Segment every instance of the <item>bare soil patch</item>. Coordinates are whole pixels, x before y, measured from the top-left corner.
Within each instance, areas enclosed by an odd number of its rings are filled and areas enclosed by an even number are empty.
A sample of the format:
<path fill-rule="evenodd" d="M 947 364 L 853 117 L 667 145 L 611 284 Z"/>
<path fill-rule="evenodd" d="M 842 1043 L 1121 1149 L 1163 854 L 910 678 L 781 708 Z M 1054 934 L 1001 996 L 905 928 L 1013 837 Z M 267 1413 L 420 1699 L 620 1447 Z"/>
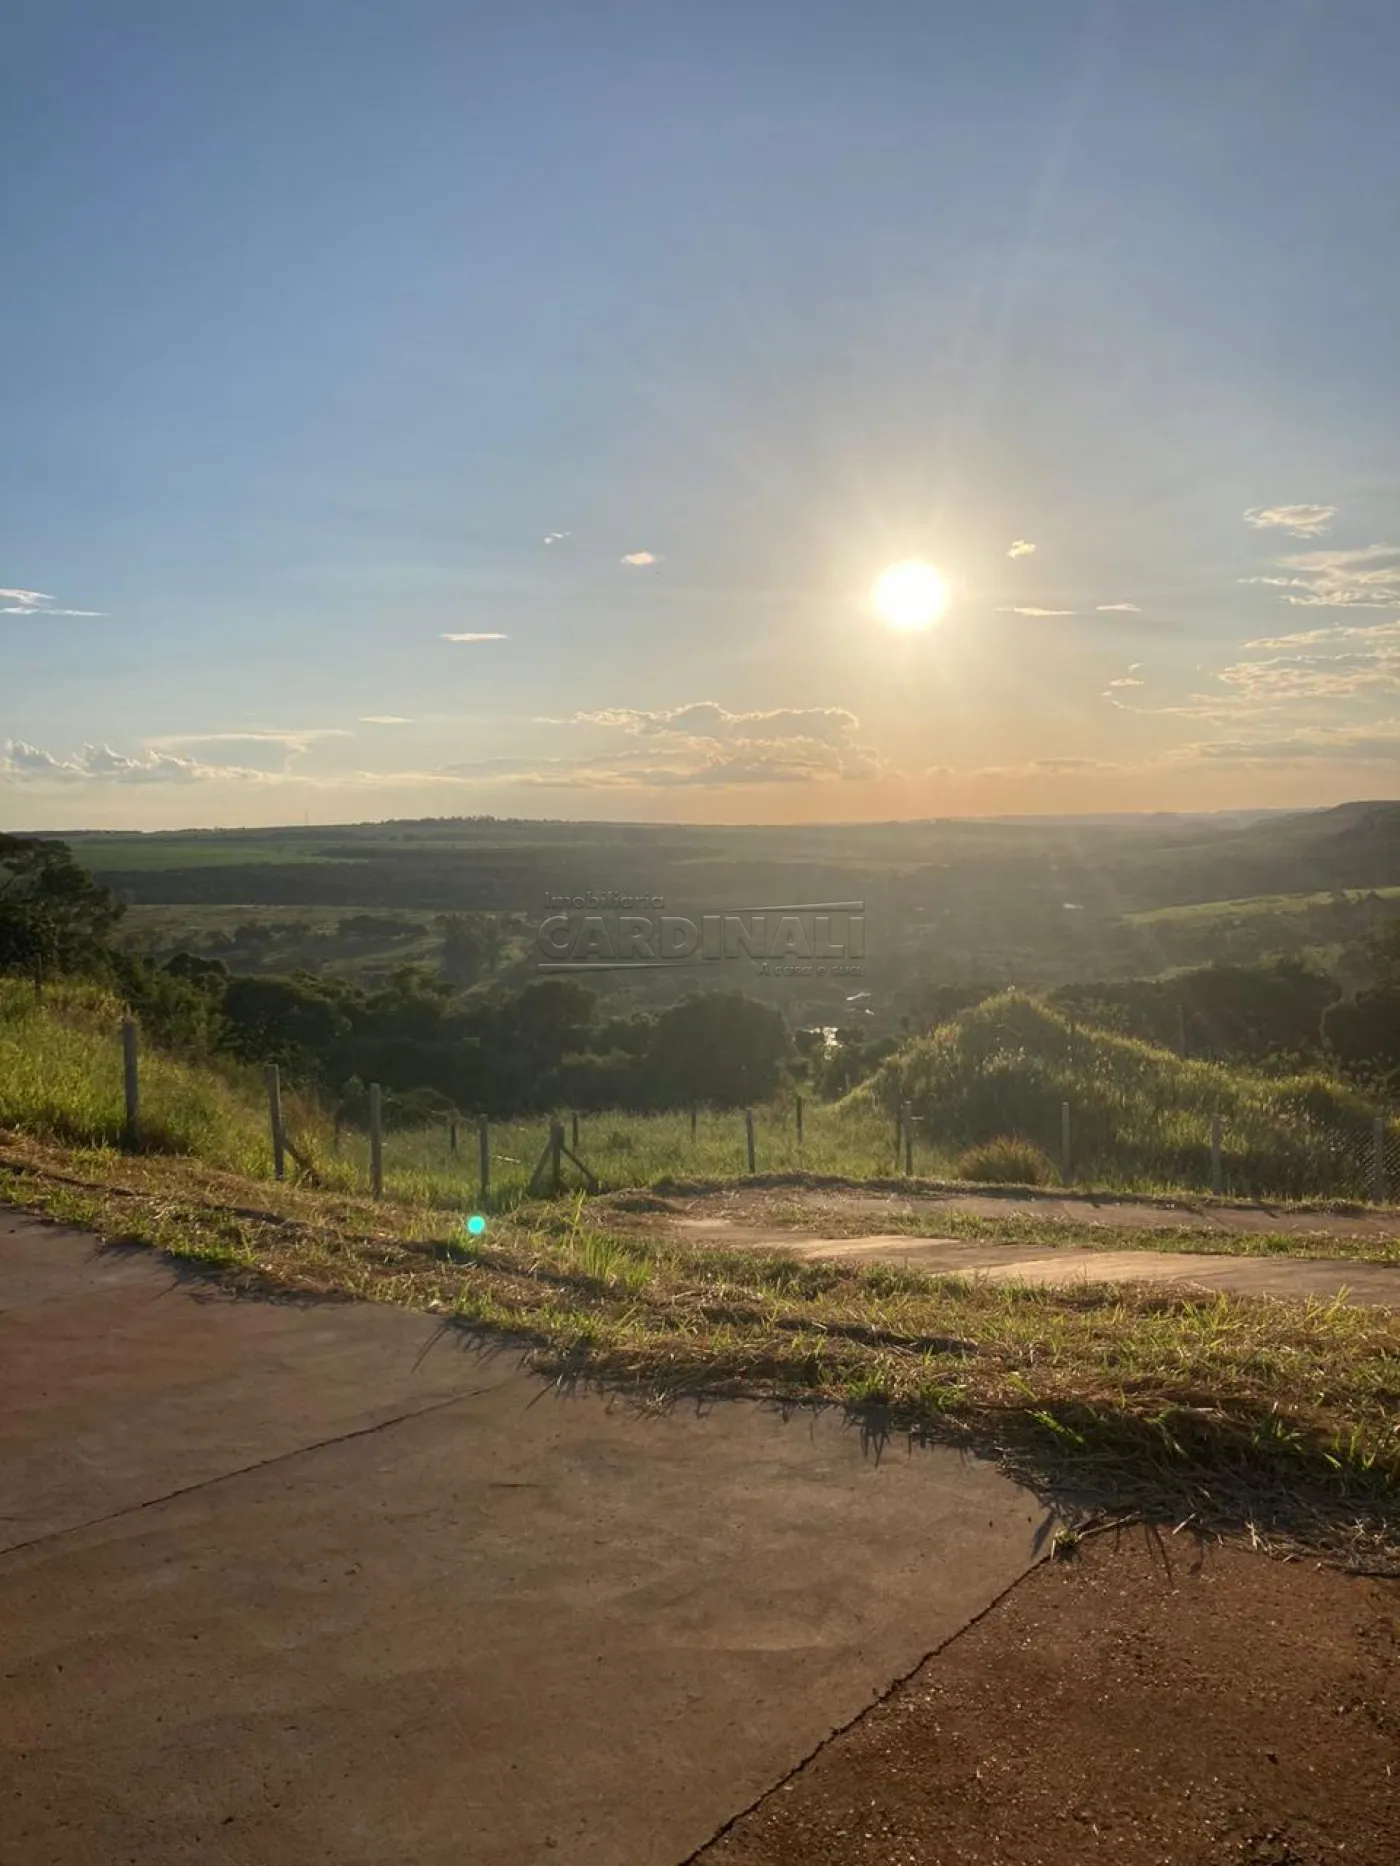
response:
<path fill-rule="evenodd" d="M 1361 1578 L 1137 1529 L 1086 1542 L 1077 1556 L 1041 1567 L 697 1857 L 696 1866 L 1080 1866 L 1101 1860 L 1157 1866 L 1391 1866 L 1400 1840 L 1400 1582 Z"/>
<path fill-rule="evenodd" d="M 756 1181 L 609 1195 L 593 1203 L 593 1220 L 621 1230 L 638 1230 L 692 1240 L 707 1230 L 718 1241 L 748 1242 L 759 1235 L 779 1240 L 784 1231 L 815 1238 L 865 1237 L 874 1234 L 1091 1248 L 1209 1250 L 1234 1254 L 1345 1257 L 1361 1261 L 1400 1262 L 1400 1213 L 1391 1210 L 1177 1199 L 1130 1199 L 1107 1195 L 1029 1191 L 968 1191 L 930 1185 L 873 1188 L 760 1178 Z"/>

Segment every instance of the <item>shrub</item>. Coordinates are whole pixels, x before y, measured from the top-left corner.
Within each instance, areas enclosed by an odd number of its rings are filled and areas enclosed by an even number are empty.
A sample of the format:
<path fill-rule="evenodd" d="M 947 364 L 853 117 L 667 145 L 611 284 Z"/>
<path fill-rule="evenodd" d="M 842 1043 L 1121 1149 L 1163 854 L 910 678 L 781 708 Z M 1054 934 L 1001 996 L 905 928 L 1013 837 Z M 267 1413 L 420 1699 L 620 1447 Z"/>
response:
<path fill-rule="evenodd" d="M 959 1179 L 982 1183 L 1036 1185 L 1049 1184 L 1055 1176 L 1054 1167 L 1044 1151 L 1031 1142 L 1016 1136 L 1002 1136 L 964 1150 L 956 1159 L 955 1174 Z"/>

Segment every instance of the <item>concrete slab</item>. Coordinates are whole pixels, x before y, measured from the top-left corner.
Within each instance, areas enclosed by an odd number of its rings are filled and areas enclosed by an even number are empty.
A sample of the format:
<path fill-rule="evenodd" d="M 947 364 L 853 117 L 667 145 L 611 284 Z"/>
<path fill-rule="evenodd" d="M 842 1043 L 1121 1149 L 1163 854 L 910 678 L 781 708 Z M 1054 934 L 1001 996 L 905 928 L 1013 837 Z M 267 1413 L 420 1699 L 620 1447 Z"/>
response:
<path fill-rule="evenodd" d="M 507 1377 L 510 1369 L 463 1353 L 463 1338 L 423 1315 L 346 1303 L 277 1303 L 236 1299 L 148 1251 L 108 1249 L 81 1235 L 0 1213 L 0 1550 L 130 1508 L 345 1433 L 362 1430 Z"/>
<path fill-rule="evenodd" d="M 731 1403 L 647 1413 L 594 1394 L 562 1394 L 497 1359 L 485 1365 L 456 1349 L 443 1362 L 468 1388 L 445 1404 L 408 1389 L 408 1415 L 267 1462 L 0 1554 L 0 1859 L 8 1866 L 91 1866 L 92 1862 L 466 1866 L 519 1866 L 555 1858 L 580 1866 L 673 1866 L 1007 1588 L 1044 1549 L 1051 1524 L 1037 1504 L 993 1469 L 950 1452 L 870 1443 L 835 1415 Z M 182 1283 L 149 1292 L 139 1383 L 105 1342 L 131 1328 L 132 1282 L 80 1296 L 86 1339 L 55 1293 L 6 1311 L 28 1316 L 31 1365 L 46 1321 L 67 1328 L 47 1387 L 61 1439 L 69 1378 L 79 1392 L 75 1417 L 93 1434 L 104 1366 L 113 1385 L 105 1446 L 120 1461 L 124 1426 L 141 1448 L 125 1454 L 129 1493 L 197 1464 L 200 1418 L 224 1456 L 233 1442 L 219 1411 L 246 1406 L 265 1444 L 277 1445 L 275 1407 L 256 1408 L 261 1366 L 308 1430 L 398 1404 L 428 1320 L 369 1307 L 308 1311 L 202 1299 Z M 81 1516 L 100 1456 L 51 1489 L 34 1519 Z M 203 1387 L 193 1378 L 186 1328 L 215 1371 Z M 90 1247 L 52 1232 L 39 1248 L 79 1253 Z M 23 1441 L 32 1457 L 43 1438 L 39 1407 Z M 11 1247 L 0 1239 L 0 1290 Z"/>
<path fill-rule="evenodd" d="M 806 1258 L 886 1263 L 938 1274 L 970 1275 L 1050 1286 L 1132 1281 L 1189 1285 L 1238 1294 L 1293 1299 L 1343 1300 L 1374 1306 L 1400 1306 L 1400 1263 L 1372 1263 L 1333 1259 L 1141 1250 L 1095 1251 L 1063 1247 L 1046 1251 L 1043 1244 L 966 1243 L 955 1239 L 894 1234 L 833 1238 L 797 1233 L 787 1229 L 724 1225 L 723 1221 L 681 1219 L 673 1226 L 679 1234 L 726 1248 L 787 1251 Z"/>

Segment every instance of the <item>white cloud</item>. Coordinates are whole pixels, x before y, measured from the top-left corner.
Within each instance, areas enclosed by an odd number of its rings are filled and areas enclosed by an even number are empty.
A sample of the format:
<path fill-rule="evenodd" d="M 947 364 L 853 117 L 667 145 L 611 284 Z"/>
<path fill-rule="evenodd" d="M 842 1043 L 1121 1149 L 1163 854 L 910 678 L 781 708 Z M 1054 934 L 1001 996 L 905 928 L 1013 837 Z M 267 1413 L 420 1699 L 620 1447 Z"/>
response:
<path fill-rule="evenodd" d="M 1131 674 L 1110 679 L 1108 683 L 1108 691 L 1124 689 L 1139 688 L 1146 684 L 1142 679 Z"/>
<path fill-rule="evenodd" d="M 621 734 L 628 743 L 581 757 L 497 760 L 448 768 L 466 777 L 543 787 L 624 788 L 634 789 L 744 785 L 866 779 L 882 774 L 882 764 L 875 752 L 857 742 L 858 718 L 843 707 L 785 708 L 735 712 L 708 700 L 666 709 L 609 708 L 535 722 L 560 727 L 582 727 Z"/>
<path fill-rule="evenodd" d="M 282 746 L 293 752 L 304 751 L 317 741 L 354 736 L 347 728 L 273 729 L 249 728 L 167 735 L 154 739 L 149 743 L 160 749 L 205 744 L 270 744 Z"/>
<path fill-rule="evenodd" d="M 1014 559 L 1033 554 L 1037 548 L 1034 543 L 1023 539 L 1017 539 L 1011 544 L 1006 553 L 1008 557 Z"/>
<path fill-rule="evenodd" d="M 1257 661 L 1236 663 L 1219 671 L 1217 678 L 1248 701 L 1252 709 L 1264 704 L 1285 704 L 1353 698 L 1371 689 L 1400 689 L 1400 650 L 1375 649 L 1331 655 L 1306 654 L 1278 655 Z"/>
<path fill-rule="evenodd" d="M 491 642 L 509 640 L 509 635 L 499 632 L 457 632 L 443 634 L 442 639 L 448 642 L 462 644 Z"/>
<path fill-rule="evenodd" d="M 184 784 L 217 781 L 266 783 L 279 781 L 279 774 L 244 767 L 210 765 L 148 746 L 136 755 L 122 754 L 106 744 L 86 745 L 81 752 L 65 759 L 22 741 L 9 741 L 0 757 L 0 779 L 13 781 L 62 782 L 100 781 L 127 784 L 175 783 Z"/>
<path fill-rule="evenodd" d="M 373 715 L 371 716 L 360 716 L 360 723 L 381 726 L 401 726 L 415 723 L 410 717 L 394 715 Z"/>
<path fill-rule="evenodd" d="M 1031 618 L 1046 618 L 1071 616 L 1078 613 L 1070 609 L 1050 608 L 1029 605 L 1025 606 L 1010 606 L 999 608 L 997 612 Z"/>
<path fill-rule="evenodd" d="M 1116 602 L 1096 605 L 1096 613 L 1141 613 L 1139 605 L 1131 602 Z"/>
<path fill-rule="evenodd" d="M 625 555 L 619 560 L 622 564 L 634 567 L 648 567 L 658 564 L 661 560 L 659 556 L 647 550 L 640 550 Z"/>
<path fill-rule="evenodd" d="M 567 531 L 555 531 L 545 535 L 543 541 L 545 545 L 550 546 L 566 541 L 572 537 L 572 533 Z"/>
<path fill-rule="evenodd" d="M 1316 504 L 1289 504 L 1280 506 L 1248 509 L 1243 515 L 1245 522 L 1258 529 L 1282 529 L 1297 537 L 1319 537 L 1330 525 L 1339 510 L 1335 506 Z"/>
<path fill-rule="evenodd" d="M 1243 645 L 1250 649 L 1269 649 L 1326 645 L 1351 641 L 1400 642 L 1400 619 L 1376 624 L 1352 625 L 1335 624 L 1324 627 L 1279 636 L 1254 638 Z"/>
<path fill-rule="evenodd" d="M 44 592 L 15 588 L 0 588 L 0 614 L 9 615 L 67 617 L 96 617 L 103 613 L 96 610 L 54 607 L 54 597 Z"/>
<path fill-rule="evenodd" d="M 1271 738 L 1208 741 L 1183 748 L 1179 756 L 1185 759 L 1246 764 L 1278 764 L 1302 761 L 1366 762 L 1400 762 L 1400 720 L 1388 719 L 1370 723 L 1349 726 L 1304 728 Z"/>
<path fill-rule="evenodd" d="M 1285 576 L 1261 576 L 1242 579 L 1244 583 L 1259 584 L 1292 592 L 1283 599 L 1295 606 L 1400 608 L 1400 545 L 1378 543 L 1351 550 L 1325 550 L 1294 555 L 1279 560 L 1280 567 L 1292 573 Z"/>

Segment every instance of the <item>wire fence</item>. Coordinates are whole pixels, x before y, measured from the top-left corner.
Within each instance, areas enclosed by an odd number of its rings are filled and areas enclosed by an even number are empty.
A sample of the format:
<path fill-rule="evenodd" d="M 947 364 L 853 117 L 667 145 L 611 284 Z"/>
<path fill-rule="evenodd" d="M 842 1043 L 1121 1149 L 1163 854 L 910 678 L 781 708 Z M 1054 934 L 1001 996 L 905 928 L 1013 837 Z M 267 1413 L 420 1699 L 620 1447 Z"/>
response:
<path fill-rule="evenodd" d="M 449 1108 L 425 1122 L 420 1097 L 397 1099 L 371 1083 L 360 1105 L 330 1121 L 302 1098 L 287 1097 L 276 1065 L 264 1069 L 268 1166 L 275 1179 L 292 1175 L 349 1189 L 492 1209 L 581 1187 L 591 1191 L 797 1173 L 852 1180 L 958 1180 L 971 1135 L 946 1131 L 936 1106 L 821 1103 L 795 1093 L 754 1109 L 693 1107 L 659 1114 L 560 1111 L 502 1122 Z M 1227 1198 L 1384 1204 L 1400 1199 L 1400 1125 L 1384 1107 L 1356 1105 L 1343 1119 L 1324 1101 L 1281 1108 L 1277 1101 L 1237 1104 L 1223 1113 L 1164 1111 L 1146 1136 L 1088 1097 L 1044 1105 L 1018 1131 L 1038 1152 L 1040 1180 L 1086 1189 L 1216 1194 Z M 126 1145 L 142 1145 L 141 1068 L 136 1025 L 128 1019 L 120 1033 Z"/>

